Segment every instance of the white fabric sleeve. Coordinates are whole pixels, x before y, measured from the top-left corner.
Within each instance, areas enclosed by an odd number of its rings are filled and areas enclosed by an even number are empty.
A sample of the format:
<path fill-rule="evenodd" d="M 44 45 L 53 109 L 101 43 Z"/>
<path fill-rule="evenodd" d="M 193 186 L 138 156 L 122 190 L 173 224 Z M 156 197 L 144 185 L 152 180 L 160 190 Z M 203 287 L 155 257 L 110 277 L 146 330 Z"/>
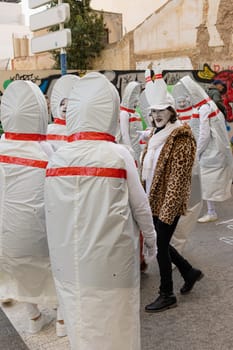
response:
<path fill-rule="evenodd" d="M 209 119 L 208 117 L 211 112 L 211 109 L 209 105 L 208 104 L 204 104 L 206 105 L 201 106 L 199 110 L 200 126 L 199 133 L 199 137 L 197 143 L 197 154 L 199 158 L 201 154 L 204 150 L 205 150 L 209 142 L 210 138 L 210 124 Z"/>
<path fill-rule="evenodd" d="M 122 138 L 123 144 L 129 145 L 131 148 L 131 142 L 129 132 L 129 116 L 128 112 L 124 111 L 121 111 L 120 114 L 120 130 Z"/>
<path fill-rule="evenodd" d="M 144 238 L 154 238 L 156 235 L 153 223 L 152 214 L 147 195 L 144 190 L 140 181 L 137 169 L 133 158 L 126 148 L 120 145 L 116 145 L 118 146 L 117 150 L 120 155 L 124 158 L 126 166 L 127 176 L 127 181 L 129 193 L 129 202 L 132 212 L 134 218 L 143 234 Z"/>
<path fill-rule="evenodd" d="M 152 132 L 152 129 L 145 129 L 147 130 L 140 131 L 136 131 L 139 135 L 139 137 L 140 135 L 139 140 L 142 141 L 148 142 L 150 136 Z"/>

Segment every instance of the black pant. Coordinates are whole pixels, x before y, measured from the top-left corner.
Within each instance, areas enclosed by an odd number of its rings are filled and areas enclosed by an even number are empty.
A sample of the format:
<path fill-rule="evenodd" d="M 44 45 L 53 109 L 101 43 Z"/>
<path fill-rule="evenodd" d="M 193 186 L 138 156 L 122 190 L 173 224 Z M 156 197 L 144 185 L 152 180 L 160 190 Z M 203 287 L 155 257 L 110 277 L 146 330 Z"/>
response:
<path fill-rule="evenodd" d="M 158 217 L 153 217 L 154 225 L 155 229 L 157 233 L 157 244 L 158 250 L 157 257 L 160 273 L 160 293 L 168 294 L 173 293 L 172 268 L 172 263 L 176 265 L 181 274 L 184 279 L 192 267 L 190 263 L 186 260 L 178 253 L 174 247 L 170 245 L 170 241 L 174 232 L 180 217 L 178 215 L 170 226 L 169 225 L 159 220 Z"/>

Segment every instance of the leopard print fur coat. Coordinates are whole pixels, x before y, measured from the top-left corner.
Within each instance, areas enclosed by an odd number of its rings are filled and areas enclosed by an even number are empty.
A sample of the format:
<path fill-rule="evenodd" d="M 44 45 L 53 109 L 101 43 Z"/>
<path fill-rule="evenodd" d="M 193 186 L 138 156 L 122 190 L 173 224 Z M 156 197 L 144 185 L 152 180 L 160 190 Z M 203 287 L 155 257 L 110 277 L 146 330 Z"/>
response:
<path fill-rule="evenodd" d="M 153 216 L 157 216 L 162 221 L 168 224 L 172 224 L 176 216 L 185 214 L 190 193 L 192 172 L 192 168 L 194 163 L 196 150 L 196 143 L 190 127 L 188 125 L 184 125 L 173 130 L 167 139 L 160 153 L 157 163 L 150 191 L 149 198 L 151 208 Z M 146 148 L 141 161 L 143 162 L 147 149 Z"/>

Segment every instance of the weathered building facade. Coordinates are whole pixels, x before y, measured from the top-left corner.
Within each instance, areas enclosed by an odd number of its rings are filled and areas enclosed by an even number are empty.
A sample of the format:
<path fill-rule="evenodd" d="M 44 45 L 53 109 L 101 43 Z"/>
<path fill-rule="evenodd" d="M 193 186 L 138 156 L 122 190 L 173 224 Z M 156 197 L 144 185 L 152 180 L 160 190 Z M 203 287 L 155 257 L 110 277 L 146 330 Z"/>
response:
<path fill-rule="evenodd" d="M 233 69 L 233 40 L 232 36 L 233 24 L 233 1 L 225 0 L 168 0 L 165 4 L 153 13 L 142 23 L 126 35 L 117 43 L 110 45 L 104 50 L 99 58 L 94 61 L 94 69 L 143 69 L 160 63 L 164 69 L 200 69 L 206 62 L 215 71 L 219 71 L 225 69 Z"/>

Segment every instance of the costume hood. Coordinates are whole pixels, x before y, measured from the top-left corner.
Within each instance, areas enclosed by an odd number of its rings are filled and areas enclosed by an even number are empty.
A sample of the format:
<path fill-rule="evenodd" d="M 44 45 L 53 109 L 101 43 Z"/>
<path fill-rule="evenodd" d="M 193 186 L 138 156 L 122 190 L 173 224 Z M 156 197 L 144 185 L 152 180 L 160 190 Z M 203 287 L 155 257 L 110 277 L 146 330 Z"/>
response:
<path fill-rule="evenodd" d="M 175 99 L 175 103 L 176 107 L 177 110 L 186 109 L 189 107 L 191 107 L 191 100 L 189 94 L 188 94 L 186 89 L 182 83 L 180 82 L 178 82 L 178 83 L 174 85 L 172 93 L 173 98 Z M 181 108 L 180 104 L 181 100 L 183 103 L 183 108 Z"/>
<path fill-rule="evenodd" d="M 141 84 L 135 81 L 133 81 L 128 83 L 124 91 L 121 104 L 121 107 L 134 110 L 136 105 L 138 105 L 139 101 L 140 94 L 141 90 Z"/>
<path fill-rule="evenodd" d="M 47 106 L 46 100 L 43 94 L 40 89 L 36 84 L 29 81 L 18 80 L 11 83 L 7 88 L 4 93 L 2 97 L 1 104 L 1 119 L 4 132 L 20 133 L 29 134 L 41 134 L 45 135 L 47 130 L 48 119 Z"/>
<path fill-rule="evenodd" d="M 55 83 L 52 90 L 50 104 L 51 102 L 51 108 L 52 114 L 54 118 L 59 118 L 61 117 L 60 106 L 61 101 L 65 98 L 68 98 L 73 87 L 76 82 L 81 78 L 76 75 L 68 74 L 59 78 Z"/>
<path fill-rule="evenodd" d="M 208 95 L 202 87 L 189 76 L 186 76 L 180 79 L 180 83 L 182 83 L 185 88 L 191 99 L 192 104 L 195 108 L 201 102 L 206 100 L 207 103 L 210 99 Z"/>
<path fill-rule="evenodd" d="M 97 132 L 108 133 L 115 136 L 117 131 L 120 107 L 120 101 L 118 92 L 114 86 L 103 74 L 96 72 L 91 72 L 86 75 L 77 81 L 74 86 L 69 97 L 69 101 L 66 118 L 67 131 L 68 135 L 71 135 L 78 132 Z"/>

